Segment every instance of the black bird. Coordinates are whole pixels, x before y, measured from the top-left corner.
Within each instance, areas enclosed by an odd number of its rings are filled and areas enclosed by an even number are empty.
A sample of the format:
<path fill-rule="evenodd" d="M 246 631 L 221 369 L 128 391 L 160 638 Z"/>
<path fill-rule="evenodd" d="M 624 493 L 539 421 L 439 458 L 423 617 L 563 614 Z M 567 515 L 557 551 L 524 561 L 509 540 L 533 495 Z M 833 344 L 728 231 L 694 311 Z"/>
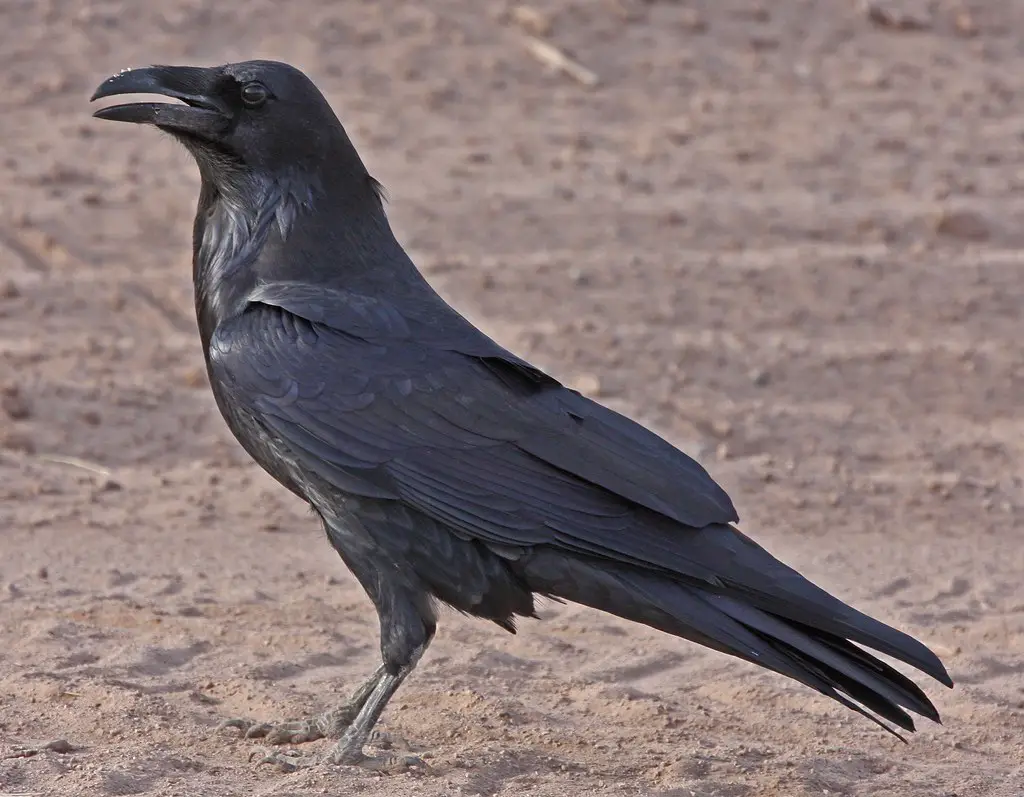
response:
<path fill-rule="evenodd" d="M 490 621 L 513 633 L 517 617 L 535 617 L 535 596 L 577 602 L 683 637 L 793 678 L 879 723 L 914 730 L 910 711 L 939 722 L 939 713 L 918 685 L 858 645 L 890 655 L 952 687 L 940 659 L 922 643 L 840 602 L 765 551 L 731 524 L 739 520 L 730 498 L 699 464 L 642 426 L 569 389 L 482 334 L 435 293 L 395 238 L 384 211 L 381 192 L 325 98 L 304 74 L 283 62 L 253 61 L 214 67 L 156 66 L 126 71 L 103 82 L 92 98 L 138 93 L 167 95 L 185 104 L 139 103 L 104 108 L 94 114 L 101 119 L 153 124 L 183 143 L 198 163 L 201 185 L 193 237 L 195 305 L 208 374 L 219 409 L 242 446 L 267 472 L 316 510 L 331 544 L 369 595 L 379 615 L 382 664 L 346 705 L 311 720 L 276 724 L 228 723 L 277 744 L 341 735 L 329 758 L 336 763 L 361 763 L 371 728 L 434 637 L 439 603 Z"/>

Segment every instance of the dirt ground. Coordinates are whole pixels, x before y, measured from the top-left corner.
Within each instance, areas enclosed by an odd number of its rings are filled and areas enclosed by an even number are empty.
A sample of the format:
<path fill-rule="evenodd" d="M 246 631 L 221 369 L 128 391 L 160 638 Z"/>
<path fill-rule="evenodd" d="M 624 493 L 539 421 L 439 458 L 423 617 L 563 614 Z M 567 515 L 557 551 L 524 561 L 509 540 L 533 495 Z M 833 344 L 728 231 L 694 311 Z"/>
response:
<path fill-rule="evenodd" d="M 806 0 L 552 0 L 526 8 L 478 0 L 141 3 L 7 0 L 0 35 L 5 77 L 0 106 L 0 793 L 47 795 L 539 795 L 1013 797 L 1024 794 L 1024 349 L 1021 344 L 1024 297 L 1024 4 L 1002 0 L 862 3 Z M 282 58 L 304 68 L 328 94 L 374 173 L 391 191 L 390 215 L 404 242 L 438 289 L 503 343 L 581 389 L 657 428 L 702 460 L 735 498 L 746 532 L 840 597 L 917 635 L 940 652 L 958 685 L 953 692 L 923 680 L 946 725 L 922 724 L 907 746 L 802 686 L 684 642 L 577 607 L 550 607 L 513 638 L 482 622 L 446 615 L 435 644 L 385 715 L 385 727 L 428 755 L 429 771 L 386 776 L 348 768 L 287 773 L 248 762 L 260 745 L 214 729 L 223 717 L 290 718 L 332 705 L 377 664 L 376 616 L 305 510 L 246 459 L 217 414 L 203 376 L 191 305 L 189 233 L 198 177 L 184 150 L 152 130 L 91 120 L 88 94 L 118 68 L 155 62 L 209 64 L 255 57 Z M 531 55 L 524 31 L 558 47 L 599 78 L 596 87 Z"/>

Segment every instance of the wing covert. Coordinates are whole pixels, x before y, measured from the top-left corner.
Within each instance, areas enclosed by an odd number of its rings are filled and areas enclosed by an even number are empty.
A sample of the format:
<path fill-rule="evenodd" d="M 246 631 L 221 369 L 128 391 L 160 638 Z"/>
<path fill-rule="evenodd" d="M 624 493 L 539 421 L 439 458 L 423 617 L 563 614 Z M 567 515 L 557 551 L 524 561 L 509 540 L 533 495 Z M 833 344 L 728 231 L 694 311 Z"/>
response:
<path fill-rule="evenodd" d="M 233 401 L 247 410 L 287 449 L 292 460 L 343 490 L 350 484 L 372 485 L 375 496 L 397 499 L 446 524 L 457 534 L 501 547 L 546 544 L 617 558 L 644 558 L 658 565 L 666 554 L 656 536 L 637 531 L 637 513 L 646 510 L 695 528 L 736 518 L 730 500 L 698 464 L 643 427 L 557 384 L 537 384 L 526 374 L 523 389 L 514 389 L 493 370 L 501 360 L 428 345 L 403 334 L 390 308 L 363 302 L 348 323 L 340 304 L 333 300 L 328 311 L 309 310 L 320 321 L 296 315 L 293 309 L 258 302 L 216 331 L 209 350 L 211 369 Z M 378 315 L 387 320 L 382 327 L 371 320 Z M 381 328 L 400 333 L 389 339 Z"/>

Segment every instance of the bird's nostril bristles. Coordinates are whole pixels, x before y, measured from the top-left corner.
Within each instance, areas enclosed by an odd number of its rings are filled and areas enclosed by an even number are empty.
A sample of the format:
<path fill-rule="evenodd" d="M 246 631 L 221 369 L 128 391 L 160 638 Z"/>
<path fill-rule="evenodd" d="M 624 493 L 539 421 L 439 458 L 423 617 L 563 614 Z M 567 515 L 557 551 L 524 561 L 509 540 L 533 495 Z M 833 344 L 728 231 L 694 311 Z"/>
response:
<path fill-rule="evenodd" d="M 182 102 L 190 107 L 198 108 L 208 110 L 218 110 L 218 108 L 213 104 L 198 98 L 184 98 L 180 100 Z"/>

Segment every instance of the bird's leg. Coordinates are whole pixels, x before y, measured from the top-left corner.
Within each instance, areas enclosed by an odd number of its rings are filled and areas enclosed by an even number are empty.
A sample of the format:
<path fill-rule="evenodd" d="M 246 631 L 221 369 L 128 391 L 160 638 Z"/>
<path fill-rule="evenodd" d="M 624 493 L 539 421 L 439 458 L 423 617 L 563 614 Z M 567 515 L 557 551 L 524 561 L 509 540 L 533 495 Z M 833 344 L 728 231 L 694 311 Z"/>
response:
<path fill-rule="evenodd" d="M 423 765 L 422 759 L 414 755 L 391 755 L 367 756 L 362 749 L 369 743 L 382 747 L 379 736 L 374 728 L 388 703 L 413 668 L 427 645 L 423 645 L 409 663 L 394 674 L 387 672 L 386 665 L 377 671 L 383 672 L 370 692 L 364 699 L 362 707 L 348 725 L 340 740 L 326 757 L 327 762 L 338 765 L 357 765 L 380 772 L 396 772 Z M 259 764 L 273 764 L 288 772 L 313 766 L 316 760 L 304 757 L 296 751 L 271 752 L 259 760 Z"/>
<path fill-rule="evenodd" d="M 335 764 L 359 764 L 377 769 L 390 769 L 396 766 L 403 767 L 423 763 L 414 756 L 388 756 L 372 758 L 366 756 L 363 749 L 386 706 L 404 680 L 414 668 L 424 649 L 420 649 L 410 663 L 400 669 L 397 674 L 385 673 L 364 703 L 358 714 L 348 726 L 340 740 L 328 755 L 328 760 Z"/>
<path fill-rule="evenodd" d="M 239 728 L 246 739 L 263 739 L 271 745 L 300 744 L 325 738 L 338 739 L 360 714 L 364 706 L 387 672 L 382 664 L 356 691 L 349 700 L 332 709 L 307 719 L 278 722 L 259 722 L 244 718 L 232 718 L 221 723 L 218 728 Z"/>
<path fill-rule="evenodd" d="M 382 664 L 375 681 L 367 683 L 368 691 L 362 697 L 361 704 L 338 743 L 327 756 L 328 762 L 335 764 L 357 764 L 380 771 L 400 770 L 423 762 L 415 756 L 392 756 L 370 757 L 363 752 L 364 745 L 378 743 L 371 736 L 373 729 L 390 700 L 426 650 L 436 631 L 436 617 L 431 597 L 415 573 L 402 567 L 403 559 L 382 547 L 392 536 L 390 505 L 360 502 L 360 514 L 340 518 L 329 512 L 322 516 L 329 540 L 364 588 L 376 608 L 379 617 Z M 266 756 L 259 762 L 277 764 L 287 771 L 310 766 L 309 761 L 285 751 Z"/>

